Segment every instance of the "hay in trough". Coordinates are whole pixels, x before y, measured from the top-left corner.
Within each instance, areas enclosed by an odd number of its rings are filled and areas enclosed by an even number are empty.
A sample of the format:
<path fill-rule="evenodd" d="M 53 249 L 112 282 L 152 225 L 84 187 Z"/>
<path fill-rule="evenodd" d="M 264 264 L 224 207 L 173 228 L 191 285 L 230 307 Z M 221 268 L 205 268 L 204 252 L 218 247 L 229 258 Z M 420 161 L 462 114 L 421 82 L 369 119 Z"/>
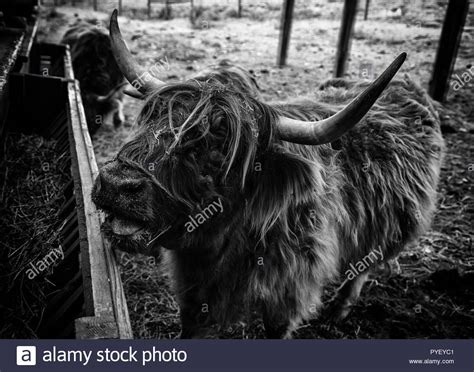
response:
<path fill-rule="evenodd" d="M 46 296 L 54 290 L 54 286 L 48 279 L 55 267 L 60 261 L 60 255 L 52 254 L 61 248 L 59 237 L 62 224 L 58 217 L 60 209 L 64 201 L 63 189 L 69 175 L 64 173 L 58 166 L 61 159 L 56 150 L 56 142 L 34 135 L 10 135 L 6 141 L 4 157 L 0 165 L 0 245 L 0 276 L 2 283 L 0 290 L 0 318 L 3 320 L 0 327 L 0 338 L 33 338 L 38 337 L 37 333 L 44 309 Z"/>

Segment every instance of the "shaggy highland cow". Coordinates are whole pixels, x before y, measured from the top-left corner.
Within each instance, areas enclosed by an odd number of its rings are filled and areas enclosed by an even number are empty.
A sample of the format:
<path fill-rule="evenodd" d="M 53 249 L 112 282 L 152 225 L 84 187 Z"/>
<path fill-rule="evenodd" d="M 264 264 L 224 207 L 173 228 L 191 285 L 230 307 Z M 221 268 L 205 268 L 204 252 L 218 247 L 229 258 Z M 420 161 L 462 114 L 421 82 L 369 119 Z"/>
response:
<path fill-rule="evenodd" d="M 95 133 L 102 124 L 112 122 L 116 128 L 124 122 L 123 107 L 123 97 L 124 77 L 119 68 L 112 53 L 109 37 L 105 29 L 86 22 L 80 22 L 67 30 L 62 39 L 61 43 L 69 45 L 75 77 L 80 82 L 81 94 L 85 110 L 88 127 L 91 134 Z"/>
<path fill-rule="evenodd" d="M 148 96 L 138 120 L 139 127 L 135 138 L 123 146 L 114 160 L 102 168 L 94 188 L 93 199 L 109 215 L 104 228 L 114 243 L 131 252 L 148 254 L 161 245 L 172 277 L 181 312 L 182 338 L 203 337 L 211 324 L 225 325 L 236 320 L 250 304 L 260 304 L 267 336 L 272 338 L 289 337 L 301 321 L 316 316 L 322 307 L 321 298 L 325 285 L 339 279 L 346 279 L 330 307 L 332 317 L 339 319 L 346 317 L 372 267 L 394 257 L 407 245 L 413 243 L 428 227 L 435 208 L 436 190 L 444 148 L 437 114 L 425 92 L 408 79 L 390 82 L 406 57 L 402 53 L 374 83 L 336 79 L 324 84 L 318 92 L 318 98 L 283 104 L 269 104 L 254 96 L 246 83 L 236 83 L 218 72 L 182 83 L 166 84 L 155 79 L 141 89 Z M 122 39 L 114 12 L 111 22 L 111 41 L 118 62 L 129 82 L 143 74 Z M 360 260 L 367 264 L 364 270 L 343 278 Z"/>

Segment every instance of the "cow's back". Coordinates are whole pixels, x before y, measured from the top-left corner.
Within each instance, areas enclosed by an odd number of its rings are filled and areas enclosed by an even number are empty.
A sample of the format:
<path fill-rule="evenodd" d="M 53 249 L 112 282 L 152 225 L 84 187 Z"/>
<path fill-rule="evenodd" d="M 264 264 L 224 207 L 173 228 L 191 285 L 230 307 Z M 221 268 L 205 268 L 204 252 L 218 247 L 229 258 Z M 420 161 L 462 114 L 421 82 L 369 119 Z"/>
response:
<path fill-rule="evenodd" d="M 337 211 L 341 251 L 342 267 L 357 260 L 380 247 L 384 248 L 384 259 L 394 256 L 407 244 L 411 242 L 428 228 L 435 208 L 437 184 L 444 151 L 444 142 L 441 135 L 439 118 L 433 103 L 424 91 L 407 77 L 392 82 L 362 121 L 333 144 L 314 147 L 313 153 L 317 161 L 337 165 L 332 168 L 333 176 L 339 179 L 339 188 L 343 203 L 338 205 L 341 211 Z M 369 82 L 358 82 L 342 79 L 334 79 L 322 84 L 315 100 L 307 100 L 292 104 L 278 106 L 286 115 L 314 120 L 330 116 L 346 105 L 368 86 Z M 292 150 L 308 156 L 307 146 L 291 145 Z"/>

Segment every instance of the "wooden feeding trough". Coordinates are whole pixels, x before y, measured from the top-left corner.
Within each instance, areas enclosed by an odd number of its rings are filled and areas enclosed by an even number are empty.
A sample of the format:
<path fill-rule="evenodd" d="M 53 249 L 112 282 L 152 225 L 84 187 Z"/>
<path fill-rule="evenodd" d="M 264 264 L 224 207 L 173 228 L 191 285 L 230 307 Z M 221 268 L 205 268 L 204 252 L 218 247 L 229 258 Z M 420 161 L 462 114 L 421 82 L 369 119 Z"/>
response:
<path fill-rule="evenodd" d="M 111 248 L 101 234 L 100 227 L 103 217 L 91 201 L 91 193 L 93 182 L 98 173 L 91 140 L 88 131 L 78 82 L 75 80 L 68 47 L 64 45 L 33 43 L 37 22 L 23 27 L 0 27 L 0 64 L 0 138 L 3 146 L 7 137 L 15 134 L 38 135 L 46 140 L 56 140 L 57 167 L 66 174 L 67 181 L 63 188 L 64 201 L 58 217 L 63 221 L 59 234 L 64 257 L 48 278 L 57 288 L 47 296 L 46 306 L 37 333 L 40 338 L 77 338 L 81 339 L 132 338 L 131 326 L 120 276 Z M 6 155 L 1 151 L 0 160 Z"/>

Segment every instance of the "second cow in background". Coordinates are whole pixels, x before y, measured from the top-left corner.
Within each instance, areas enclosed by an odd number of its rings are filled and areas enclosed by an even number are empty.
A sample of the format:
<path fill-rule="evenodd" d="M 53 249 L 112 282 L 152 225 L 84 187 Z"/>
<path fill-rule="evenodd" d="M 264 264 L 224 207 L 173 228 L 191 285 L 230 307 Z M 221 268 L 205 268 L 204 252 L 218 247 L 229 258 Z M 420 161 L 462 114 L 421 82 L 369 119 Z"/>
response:
<path fill-rule="evenodd" d="M 123 88 L 125 84 L 123 75 L 118 67 L 112 52 L 109 38 L 106 30 L 96 25 L 85 22 L 80 22 L 67 30 L 63 37 L 61 42 L 70 46 L 75 78 L 79 81 L 89 130 L 91 134 L 95 133 L 102 124 L 113 123 L 116 128 L 124 122 L 123 105 Z"/>

